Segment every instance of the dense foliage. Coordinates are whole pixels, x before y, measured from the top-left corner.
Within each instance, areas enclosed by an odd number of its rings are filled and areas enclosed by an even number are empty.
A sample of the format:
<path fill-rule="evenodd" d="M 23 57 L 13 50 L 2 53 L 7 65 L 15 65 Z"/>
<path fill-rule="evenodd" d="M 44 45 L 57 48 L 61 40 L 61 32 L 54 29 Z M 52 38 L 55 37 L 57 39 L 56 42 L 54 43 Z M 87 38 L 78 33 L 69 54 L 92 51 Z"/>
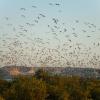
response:
<path fill-rule="evenodd" d="M 15 77 L 12 81 L 8 81 L 0 80 L 0 100 L 100 100 L 100 80 L 98 79 L 89 79 L 77 77 L 65 76 L 52 75 L 48 73 L 43 70 L 38 70 L 34 76 L 20 76 L 16 78 Z"/>

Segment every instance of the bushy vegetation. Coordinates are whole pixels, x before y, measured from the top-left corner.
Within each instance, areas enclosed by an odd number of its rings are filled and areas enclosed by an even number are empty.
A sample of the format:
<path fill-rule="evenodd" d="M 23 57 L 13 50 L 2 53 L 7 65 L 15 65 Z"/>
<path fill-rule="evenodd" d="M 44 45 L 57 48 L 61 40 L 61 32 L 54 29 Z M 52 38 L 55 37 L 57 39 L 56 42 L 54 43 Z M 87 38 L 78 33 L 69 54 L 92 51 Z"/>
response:
<path fill-rule="evenodd" d="M 0 80 L 0 100 L 100 100 L 100 80 L 96 79 L 89 79 L 77 77 L 63 76 L 52 75 L 48 73 L 41 69 L 42 70 L 38 70 L 34 76 L 20 76 L 16 78 L 15 78 L 11 81 L 7 82 L 9 81 Z"/>

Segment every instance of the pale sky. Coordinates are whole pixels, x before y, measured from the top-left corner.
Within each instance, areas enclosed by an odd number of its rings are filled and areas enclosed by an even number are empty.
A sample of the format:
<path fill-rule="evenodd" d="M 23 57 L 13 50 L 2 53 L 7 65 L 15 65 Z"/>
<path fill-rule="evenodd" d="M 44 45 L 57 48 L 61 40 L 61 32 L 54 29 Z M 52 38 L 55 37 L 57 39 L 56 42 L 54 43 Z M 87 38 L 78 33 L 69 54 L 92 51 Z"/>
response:
<path fill-rule="evenodd" d="M 7 58 L 3 55 L 7 55 L 8 58 L 12 57 L 11 51 L 9 51 L 8 47 L 9 46 L 9 48 L 13 48 L 13 45 L 9 45 L 11 44 L 12 44 L 16 41 L 20 41 L 22 44 L 22 48 L 24 49 L 23 53 L 29 55 L 29 57 L 25 58 L 25 62 L 28 62 L 26 65 L 32 66 L 31 65 L 37 64 L 39 60 L 40 54 L 36 62 L 31 59 L 36 58 L 30 55 L 34 55 L 36 51 L 32 53 L 31 49 L 35 46 L 32 45 L 37 42 L 34 41 L 35 38 L 40 38 L 43 40 L 44 44 L 41 45 L 44 47 L 39 47 L 36 43 L 35 45 L 37 49 L 38 47 L 40 51 L 45 47 L 54 49 L 58 47 L 60 44 L 60 56 L 64 54 L 64 51 L 62 51 L 63 46 L 66 42 L 74 48 L 72 50 L 68 48 L 68 53 L 73 50 L 74 52 L 75 43 L 80 43 L 83 45 L 82 50 L 78 51 L 81 52 L 86 53 L 89 48 L 91 48 L 91 50 L 87 52 L 89 53 L 88 62 L 90 62 L 89 59 L 92 61 L 93 56 L 95 55 L 98 59 L 96 67 L 99 68 L 100 58 L 96 56 L 100 56 L 100 51 L 99 53 L 100 47 L 99 45 L 100 41 L 100 0 L 0 0 L 0 51 L 4 50 L 2 51 L 4 52 L 0 52 L 0 62 L 0 66 L 6 65 L 8 64 L 12 65 L 11 60 L 6 62 L 1 62 Z M 81 66 L 84 67 L 91 67 L 91 64 L 87 63 L 87 60 L 86 63 Z M 62 64 L 65 63 L 65 59 L 60 61 L 61 62 L 61 66 L 67 66 L 66 64 Z M 75 64 L 68 66 L 78 67 L 76 66 L 80 67 L 80 65 L 76 64 L 79 61 L 76 61 Z M 54 57 L 51 58 L 55 60 L 58 56 L 58 54 L 54 54 Z M 84 55 L 80 57 L 80 55 L 77 56 L 81 59 L 85 61 Z M 14 55 L 17 55 L 17 59 L 21 57 L 20 54 L 18 55 L 13 51 Z M 58 24 L 55 24 L 53 18 L 58 20 Z M 20 48 L 22 51 L 21 47 L 18 47 L 14 50 L 18 51 Z M 64 58 L 69 58 L 68 60 L 70 63 L 70 58 L 71 57 L 67 56 Z M 24 62 L 23 58 L 22 56 L 21 61 Z M 46 58 L 44 57 L 40 59 L 44 60 Z M 20 64 L 17 60 L 16 63 L 20 65 Z M 41 16 L 41 14 L 45 15 L 45 17 Z M 72 40 L 70 44 L 68 40 Z M 29 63 L 27 60 L 29 59 L 31 60 Z M 65 35 L 69 37 L 66 39 Z M 30 63 L 31 62 L 33 61 L 34 62 L 30 65 Z M 54 64 L 54 66 L 59 66 L 56 64 Z M 22 43 L 24 43 L 27 42 L 27 45 Z M 48 57 L 47 55 L 52 56 L 49 54 L 45 55 Z M 51 63 L 46 65 L 52 65 L 53 66 Z M 57 36 L 54 35 L 56 32 Z M 50 43 L 48 45 L 47 41 L 48 42 Z M 78 23 L 76 22 L 78 19 Z M 75 60 L 73 57 L 74 61 L 75 61 L 76 57 Z M 77 37 L 74 36 L 78 35 L 77 36 Z"/>

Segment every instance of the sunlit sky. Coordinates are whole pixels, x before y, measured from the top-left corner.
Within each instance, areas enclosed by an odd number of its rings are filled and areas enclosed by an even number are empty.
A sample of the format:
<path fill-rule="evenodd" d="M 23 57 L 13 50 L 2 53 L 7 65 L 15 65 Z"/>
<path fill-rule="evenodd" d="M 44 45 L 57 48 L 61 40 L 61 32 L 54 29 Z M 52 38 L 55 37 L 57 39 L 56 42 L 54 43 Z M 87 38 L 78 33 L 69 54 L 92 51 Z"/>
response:
<path fill-rule="evenodd" d="M 50 42 L 48 46 L 48 44 L 45 44 L 45 47 L 50 48 L 48 47 L 54 48 L 59 45 L 62 47 L 62 43 L 63 45 L 66 41 L 65 35 L 70 37 L 66 40 L 71 39 L 72 41 L 73 42 L 69 45 L 73 45 L 73 43 L 82 43 L 82 45 L 85 45 L 84 50 L 86 50 L 89 48 L 91 48 L 91 52 L 90 57 L 93 55 L 95 55 L 99 56 L 100 54 L 99 49 L 100 51 L 100 46 L 96 47 L 100 41 L 100 0 L 0 0 L 0 50 L 4 52 L 0 52 L 0 58 L 4 60 L 6 59 L 2 57 L 7 51 L 7 54 L 9 50 L 8 49 L 9 43 L 15 42 L 14 41 L 17 35 L 19 38 L 18 40 L 22 42 L 28 42 L 28 44 L 27 45 L 23 45 L 23 49 L 24 48 L 28 47 L 28 50 L 25 51 L 25 50 L 22 52 L 29 52 L 26 54 L 31 56 L 30 45 L 32 48 L 32 41 L 30 41 L 35 39 L 33 38 L 42 38 L 45 43 L 49 41 Z M 57 19 L 59 20 L 57 24 L 53 23 L 53 18 Z M 55 33 L 59 35 L 56 37 L 60 40 L 55 39 L 52 33 Z M 7 65 L 7 63 L 0 61 L 0 66 Z M 78 37 L 75 37 L 71 34 L 74 33 L 78 35 Z M 63 30 L 66 28 L 68 30 L 65 32 L 62 31 Z M 37 22 L 34 22 L 38 20 L 38 16 L 40 18 L 37 24 Z M 53 28 L 56 26 L 58 27 L 58 30 Z M 24 34 L 25 35 L 25 39 L 23 36 L 24 35 L 20 36 L 20 34 Z M 89 66 L 91 67 L 91 65 L 85 64 L 86 67 Z M 44 16 L 46 17 L 41 16 L 40 14 L 46 15 Z M 74 22 L 78 19 L 78 23 Z M 20 28 L 24 26 L 24 30 Z M 91 26 L 92 24 L 97 27 L 95 27 Z M 60 50 L 61 54 L 65 52 L 61 51 Z M 24 10 L 20 8 L 25 8 L 25 10 Z M 2 41 L 6 39 L 6 42 Z M 99 63 L 98 65 L 95 67 L 99 67 Z M 53 29 L 54 32 L 52 32 L 52 27 Z M 89 23 L 87 26 L 85 25 L 88 23 Z M 28 24 L 32 24 L 30 25 L 28 27 Z M 60 4 L 61 5 L 56 5 L 56 4 Z M 62 32 L 60 34 L 59 31 L 60 31 Z M 79 66 L 81 65 L 77 65 L 76 67 Z M 19 58 L 20 56 L 19 54 L 19 56 L 17 55 Z M 94 43 L 95 45 L 95 46 L 93 45 Z M 26 61 L 28 59 L 27 57 Z M 58 66 L 57 63 L 56 66 Z M 63 65 L 66 66 L 66 65 L 67 64 Z M 90 29 L 89 27 L 90 24 Z M 7 39 L 10 38 L 12 39 Z M 17 50 L 19 49 L 18 47 Z M 27 29 L 27 33 L 26 31 Z"/>

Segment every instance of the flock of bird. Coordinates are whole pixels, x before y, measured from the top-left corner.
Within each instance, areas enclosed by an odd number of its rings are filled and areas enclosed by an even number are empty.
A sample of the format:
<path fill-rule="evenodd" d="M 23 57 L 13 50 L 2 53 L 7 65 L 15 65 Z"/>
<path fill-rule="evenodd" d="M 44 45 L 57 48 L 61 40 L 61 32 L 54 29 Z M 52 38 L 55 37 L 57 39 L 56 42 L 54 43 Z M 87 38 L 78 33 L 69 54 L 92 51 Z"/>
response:
<path fill-rule="evenodd" d="M 8 28 L 11 29 L 10 34 L 6 33 L 0 32 L 1 36 L 0 37 L 0 64 L 3 65 L 15 65 L 32 66 L 36 65 L 38 66 L 42 66 L 65 67 L 100 67 L 100 52 L 99 54 L 100 46 L 100 38 L 99 31 L 100 33 L 100 28 L 93 23 L 89 22 L 83 22 L 80 20 L 73 20 L 74 25 L 68 25 L 68 23 L 64 22 L 61 21 L 59 17 L 51 17 L 39 11 L 39 12 L 34 19 L 32 16 L 32 20 L 28 21 L 27 14 L 27 12 L 28 8 L 21 7 L 20 9 L 19 7 L 19 12 L 21 12 L 20 18 L 25 21 L 22 22 L 24 23 L 19 22 L 17 26 L 10 22 L 12 20 L 8 17 L 4 18 L 7 24 L 8 25 L 4 25 Z M 62 4 L 60 3 L 55 3 L 51 2 L 47 5 L 50 7 L 55 7 L 59 8 L 58 14 L 64 11 L 61 8 Z M 37 9 L 38 7 L 37 5 L 33 5 L 32 4 L 31 9 Z M 45 28 L 43 32 L 41 30 L 41 22 L 43 26 L 43 23 Z M 37 26 L 41 33 L 37 33 L 33 31 L 35 31 Z M 44 22 L 48 20 L 46 19 L 50 20 L 44 24 L 43 21 Z M 84 25 L 80 28 L 80 24 Z M 1 30 L 6 30 L 5 28 Z"/>

